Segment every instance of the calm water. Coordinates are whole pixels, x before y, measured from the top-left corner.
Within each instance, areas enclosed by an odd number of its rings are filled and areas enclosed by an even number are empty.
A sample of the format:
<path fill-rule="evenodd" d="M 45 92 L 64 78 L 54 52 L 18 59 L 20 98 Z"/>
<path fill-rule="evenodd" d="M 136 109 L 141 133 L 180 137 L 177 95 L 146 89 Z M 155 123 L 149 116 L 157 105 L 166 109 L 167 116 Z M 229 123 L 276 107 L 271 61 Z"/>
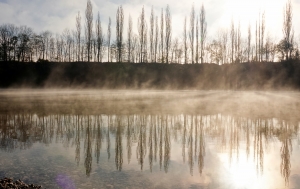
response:
<path fill-rule="evenodd" d="M 181 91 L 177 92 L 147 91 L 34 91 L 10 91 L 0 91 L 0 177 L 10 177 L 41 185 L 45 188 L 214 188 L 228 189 L 237 188 L 300 188 L 300 140 L 299 136 L 300 118 L 300 94 L 296 92 L 239 92 L 217 91 Z"/>

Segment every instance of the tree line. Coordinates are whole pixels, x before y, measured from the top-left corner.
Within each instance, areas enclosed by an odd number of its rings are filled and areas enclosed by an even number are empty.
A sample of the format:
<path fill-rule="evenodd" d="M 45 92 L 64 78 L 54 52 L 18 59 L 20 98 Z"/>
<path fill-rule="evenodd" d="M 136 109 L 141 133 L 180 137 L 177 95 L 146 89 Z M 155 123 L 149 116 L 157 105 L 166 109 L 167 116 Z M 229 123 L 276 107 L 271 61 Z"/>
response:
<path fill-rule="evenodd" d="M 112 19 L 109 17 L 107 28 L 102 26 L 100 14 L 99 11 L 94 21 L 93 6 L 90 0 L 87 0 L 86 10 L 83 19 L 80 12 L 76 15 L 75 24 L 75 29 L 66 29 L 60 34 L 55 34 L 50 31 L 43 31 L 39 33 L 35 33 L 32 28 L 25 26 L 16 26 L 12 24 L 4 24 L 0 26 L 0 61 L 19 61 L 23 62 L 40 61 L 63 62 L 119 62 L 142 63 L 176 63 L 180 64 L 213 63 L 220 64 L 250 62 L 270 62 L 294 59 L 299 59 L 299 48 L 294 39 L 293 18 L 292 5 L 290 0 L 286 4 L 283 10 L 283 38 L 278 42 L 274 41 L 271 36 L 266 34 L 266 29 L 265 12 L 259 13 L 259 19 L 256 21 L 254 33 L 252 31 L 252 27 L 249 23 L 247 37 L 242 39 L 240 23 L 236 23 L 232 20 L 229 28 L 225 29 L 219 30 L 212 40 L 208 40 L 207 36 L 208 32 L 207 30 L 206 11 L 203 3 L 198 14 L 195 10 L 195 6 L 193 4 L 189 17 L 184 17 L 183 31 L 181 36 L 172 37 L 172 17 L 169 5 L 164 9 L 161 9 L 161 15 L 155 15 L 152 7 L 149 19 L 146 15 L 143 7 L 138 18 L 137 27 L 139 33 L 133 33 L 133 23 L 132 18 L 129 14 L 127 31 L 124 31 L 124 11 L 122 6 L 118 7 L 115 20 L 115 35 L 113 39 L 112 34 Z"/>

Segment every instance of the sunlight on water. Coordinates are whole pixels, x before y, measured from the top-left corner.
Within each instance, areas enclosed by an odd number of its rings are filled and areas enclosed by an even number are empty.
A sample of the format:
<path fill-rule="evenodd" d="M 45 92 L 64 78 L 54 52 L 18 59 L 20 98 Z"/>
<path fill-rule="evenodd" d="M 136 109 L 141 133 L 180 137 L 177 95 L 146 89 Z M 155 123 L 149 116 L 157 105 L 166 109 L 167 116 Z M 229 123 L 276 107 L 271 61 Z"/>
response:
<path fill-rule="evenodd" d="M 238 188 L 263 188 L 261 182 L 260 175 L 257 174 L 256 166 L 254 162 L 248 159 L 247 159 L 246 155 L 240 155 L 238 160 L 235 161 L 237 162 L 230 162 L 228 155 L 229 154 L 220 154 L 219 158 L 223 164 L 224 168 L 228 171 L 229 177 L 234 186 Z"/>

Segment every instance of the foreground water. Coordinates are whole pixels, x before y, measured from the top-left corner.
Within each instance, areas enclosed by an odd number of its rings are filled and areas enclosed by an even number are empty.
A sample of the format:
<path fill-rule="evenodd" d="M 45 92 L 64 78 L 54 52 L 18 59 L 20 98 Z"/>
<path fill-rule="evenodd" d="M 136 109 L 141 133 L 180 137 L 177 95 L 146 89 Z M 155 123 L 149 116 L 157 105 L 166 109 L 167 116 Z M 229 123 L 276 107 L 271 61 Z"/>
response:
<path fill-rule="evenodd" d="M 299 147 L 300 105 L 300 93 L 294 92 L 241 92 L 219 91 L 181 91 L 177 92 L 143 91 L 27 91 L 4 90 L 0 92 L 0 177 L 10 177 L 41 185 L 45 188 L 225 188 L 300 188 L 300 151 Z"/>

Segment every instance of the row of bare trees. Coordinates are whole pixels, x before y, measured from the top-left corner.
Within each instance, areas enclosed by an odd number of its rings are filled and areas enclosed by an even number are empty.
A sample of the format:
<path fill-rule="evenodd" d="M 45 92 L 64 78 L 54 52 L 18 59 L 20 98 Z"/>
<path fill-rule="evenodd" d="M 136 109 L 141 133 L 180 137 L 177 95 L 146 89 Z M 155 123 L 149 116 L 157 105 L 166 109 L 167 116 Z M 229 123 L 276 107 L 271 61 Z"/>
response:
<path fill-rule="evenodd" d="M 137 33 L 134 34 L 132 16 L 128 16 L 127 39 L 124 38 L 124 11 L 122 6 L 118 6 L 115 23 L 116 27 L 116 35 L 112 37 L 111 18 L 108 21 L 107 32 L 102 28 L 102 24 L 99 11 L 94 24 L 93 17 L 93 6 L 90 0 L 87 0 L 87 4 L 85 14 L 85 22 L 83 28 L 82 19 L 79 11 L 76 17 L 75 30 L 66 29 L 60 34 L 54 34 L 49 31 L 45 31 L 38 34 L 34 33 L 32 29 L 25 26 L 18 27 L 11 24 L 5 24 L 0 26 L 0 61 L 28 61 L 45 60 L 59 62 L 89 61 L 98 62 L 106 62 L 161 63 L 177 63 L 181 64 L 208 63 L 215 63 L 219 64 L 249 62 L 272 62 L 278 60 L 299 59 L 299 49 L 294 39 L 292 4 L 290 0 L 286 4 L 283 15 L 283 39 L 278 42 L 268 34 L 266 34 L 266 28 L 265 13 L 260 14 L 253 33 L 251 25 L 249 24 L 247 37 L 242 39 L 240 24 L 232 21 L 229 29 L 220 29 L 212 40 L 207 38 L 207 30 L 206 11 L 203 4 L 201 7 L 198 15 L 193 4 L 189 18 L 184 18 L 182 36 L 172 36 L 172 18 L 169 5 L 165 9 L 161 9 L 161 15 L 155 15 L 152 7 L 149 22 L 147 22 L 147 17 L 143 6 L 137 21 Z"/>

